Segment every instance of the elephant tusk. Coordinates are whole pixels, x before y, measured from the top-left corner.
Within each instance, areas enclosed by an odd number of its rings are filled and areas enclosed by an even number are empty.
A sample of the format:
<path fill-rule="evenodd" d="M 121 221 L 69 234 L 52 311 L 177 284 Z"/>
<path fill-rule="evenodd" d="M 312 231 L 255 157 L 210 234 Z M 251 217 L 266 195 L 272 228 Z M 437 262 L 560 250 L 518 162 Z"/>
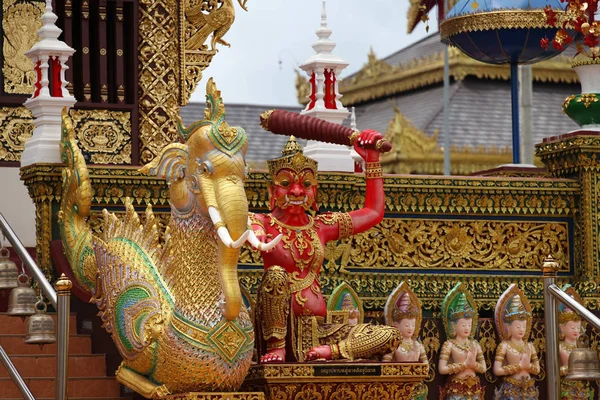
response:
<path fill-rule="evenodd" d="M 231 248 L 238 248 L 242 246 L 248 238 L 251 231 L 247 230 L 234 242 L 225 224 L 222 220 L 219 211 L 213 207 L 209 207 L 208 209 L 211 219 L 217 230 L 217 233 L 220 239 L 226 247 Z"/>
<path fill-rule="evenodd" d="M 283 236 L 282 233 L 269 242 L 262 242 L 257 238 L 255 233 L 251 229 L 248 236 L 248 242 L 254 247 L 260 251 L 268 252 L 278 244 L 281 240 Z"/>

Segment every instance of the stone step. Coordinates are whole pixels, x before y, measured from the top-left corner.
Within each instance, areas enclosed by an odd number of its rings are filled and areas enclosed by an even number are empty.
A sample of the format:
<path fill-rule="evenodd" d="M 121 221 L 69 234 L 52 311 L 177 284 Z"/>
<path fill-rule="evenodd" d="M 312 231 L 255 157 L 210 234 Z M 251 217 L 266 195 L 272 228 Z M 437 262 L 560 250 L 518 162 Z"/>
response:
<path fill-rule="evenodd" d="M 0 313 L 0 334 L 25 334 L 27 329 L 27 319 L 23 319 L 19 317 L 10 316 L 5 313 Z M 77 332 L 76 314 L 70 314 L 69 329 L 71 335 L 75 335 Z M 56 313 L 49 313 L 53 318 L 55 322 L 55 332 L 56 330 Z"/>
<path fill-rule="evenodd" d="M 39 354 L 47 354 L 56 355 L 56 343 L 43 345 L 43 346 L 27 344 L 23 342 L 25 335 L 13 334 L 0 334 L 0 344 L 8 354 L 28 355 Z M 91 339 L 89 335 L 70 335 L 69 340 L 69 355 L 82 354 L 91 354 Z"/>
<path fill-rule="evenodd" d="M 68 395 L 70 399 L 75 397 L 98 398 L 119 398 L 121 389 L 119 384 L 114 377 L 75 377 L 69 378 L 68 385 Z M 29 388 L 35 398 L 53 398 L 55 394 L 55 377 L 50 378 L 24 378 L 24 382 Z M 0 399 L 15 398 L 21 398 L 21 394 L 14 382 L 9 378 L 0 378 Z"/>
<path fill-rule="evenodd" d="M 56 356 L 52 355 L 11 355 L 11 360 L 21 376 L 29 378 L 34 377 L 52 377 L 56 376 Z M 101 376 L 106 375 L 106 362 L 104 354 L 90 354 L 88 355 L 71 355 L 69 358 L 69 377 L 78 377 Z M 4 368 L 0 368 L 0 378 L 9 377 L 7 370 Z"/>

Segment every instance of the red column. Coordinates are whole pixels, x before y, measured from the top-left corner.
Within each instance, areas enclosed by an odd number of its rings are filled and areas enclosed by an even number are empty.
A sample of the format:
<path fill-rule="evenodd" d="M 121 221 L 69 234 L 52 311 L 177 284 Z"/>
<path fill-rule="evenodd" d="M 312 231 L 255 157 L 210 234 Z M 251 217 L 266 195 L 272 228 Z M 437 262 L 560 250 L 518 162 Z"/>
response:
<path fill-rule="evenodd" d="M 316 103 L 316 89 L 317 91 L 316 82 L 316 76 L 314 71 L 313 71 L 310 78 L 309 82 L 311 86 L 311 93 L 309 97 L 310 101 L 310 102 L 307 109 L 309 110 L 314 108 Z"/>
<path fill-rule="evenodd" d="M 63 97 L 62 90 L 62 83 L 60 73 L 61 75 L 61 62 L 59 56 L 50 56 L 49 62 L 51 78 L 50 79 L 50 93 L 51 97 Z"/>
<path fill-rule="evenodd" d="M 41 89 L 41 81 L 42 77 L 41 66 L 41 62 L 39 59 L 35 64 L 34 69 L 36 73 L 36 81 L 34 85 L 35 90 L 34 93 L 33 98 L 39 96 Z"/>

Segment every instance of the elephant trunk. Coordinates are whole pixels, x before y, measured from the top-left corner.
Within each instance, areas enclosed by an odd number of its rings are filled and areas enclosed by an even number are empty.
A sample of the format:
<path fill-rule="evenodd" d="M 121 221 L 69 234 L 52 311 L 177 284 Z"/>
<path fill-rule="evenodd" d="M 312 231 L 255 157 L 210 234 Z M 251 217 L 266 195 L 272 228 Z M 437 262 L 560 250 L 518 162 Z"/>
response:
<path fill-rule="evenodd" d="M 240 246 L 245 241 L 247 236 L 248 218 L 248 205 L 243 182 L 239 179 L 234 179 L 230 176 L 222 179 L 215 183 L 215 193 L 217 201 L 219 213 L 233 241 L 237 241 L 241 239 Z M 238 315 L 241 309 L 242 304 L 242 300 L 237 271 L 240 250 L 239 246 L 232 246 L 225 243 L 221 240 L 219 243 L 219 276 L 225 298 L 225 304 L 224 317 L 228 320 L 234 320 Z"/>

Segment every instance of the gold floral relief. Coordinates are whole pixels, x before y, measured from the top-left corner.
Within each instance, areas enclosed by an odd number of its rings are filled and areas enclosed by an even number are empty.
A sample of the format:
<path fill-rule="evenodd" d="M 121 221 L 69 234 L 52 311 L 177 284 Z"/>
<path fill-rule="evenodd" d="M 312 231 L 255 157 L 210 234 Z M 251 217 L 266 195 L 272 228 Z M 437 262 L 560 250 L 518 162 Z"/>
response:
<path fill-rule="evenodd" d="M 569 228 L 567 222 L 538 222 L 503 220 L 455 220 L 433 219 L 384 219 L 379 225 L 368 231 L 350 238 L 349 249 L 345 258 L 340 255 L 342 269 L 428 269 L 445 270 L 450 269 L 463 270 L 509 270 L 522 271 L 531 270 L 538 271 L 544 257 L 551 253 L 559 262 L 562 271 L 568 271 L 570 266 L 569 251 Z M 342 242 L 339 246 L 348 246 Z"/>
<path fill-rule="evenodd" d="M 139 43 L 138 47 L 139 61 L 139 119 L 140 163 L 144 164 L 152 160 L 167 145 L 178 139 L 177 128 L 179 109 L 178 101 L 179 95 L 179 42 L 177 33 L 179 16 L 178 6 L 179 2 L 172 0 L 144 0 L 139 2 Z"/>
<path fill-rule="evenodd" d="M 78 140 L 78 144 L 83 152 L 90 155 L 90 159 L 88 162 L 96 164 L 126 164 L 131 163 L 131 113 L 129 112 L 102 110 L 91 110 L 71 109 L 69 113 L 73 121 Z"/>
<path fill-rule="evenodd" d="M 41 26 L 41 16 L 45 9 L 45 1 L 30 1 L 2 0 L 2 9 L 3 55 L 2 73 L 4 82 L 4 93 L 17 94 L 32 94 L 36 76 L 33 63 L 25 54 L 38 40 L 37 31 Z"/>
<path fill-rule="evenodd" d="M 30 111 L 24 107 L 0 107 L 0 125 L 2 128 L 0 131 L 0 161 L 20 161 L 21 154 L 24 149 L 25 142 L 31 137 L 34 129 L 33 121 L 33 117 Z"/>

